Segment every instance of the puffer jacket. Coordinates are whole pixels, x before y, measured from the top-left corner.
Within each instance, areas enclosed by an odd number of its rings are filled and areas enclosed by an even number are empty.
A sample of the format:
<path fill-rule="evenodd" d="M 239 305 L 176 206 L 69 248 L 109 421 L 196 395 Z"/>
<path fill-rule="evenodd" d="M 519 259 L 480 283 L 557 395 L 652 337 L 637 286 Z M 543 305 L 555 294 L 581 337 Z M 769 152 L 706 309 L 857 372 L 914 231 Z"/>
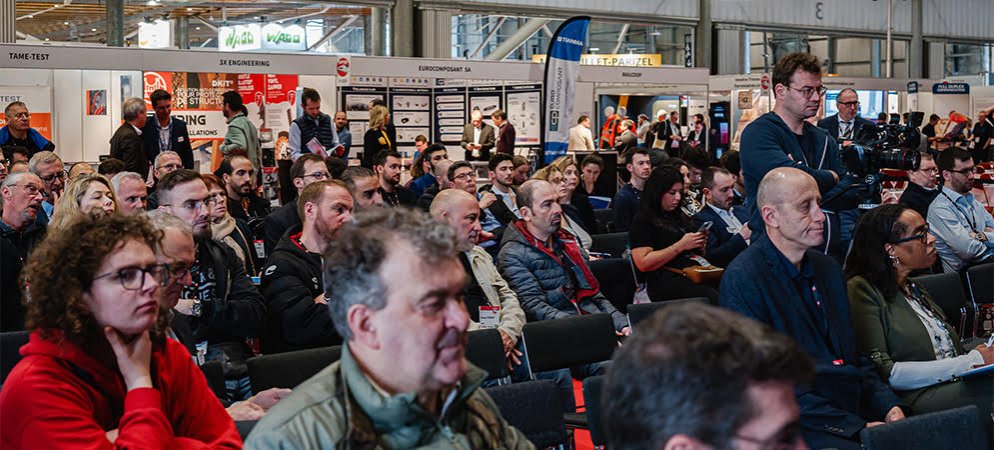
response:
<path fill-rule="evenodd" d="M 629 325 L 626 316 L 620 313 L 599 290 L 592 295 L 584 296 L 575 305 L 563 288 L 569 286 L 569 277 L 564 267 L 546 253 L 532 245 L 516 226 L 507 226 L 502 241 L 502 247 L 498 255 L 498 267 L 502 276 L 517 295 L 529 321 L 546 320 L 569 317 L 582 314 L 606 313 L 611 315 L 616 328 L 618 331 Z M 576 289 L 590 289 L 597 280 L 587 280 L 578 264 L 587 264 L 582 261 L 575 261 L 571 269 L 578 284 Z M 575 241 L 565 242 L 558 233 L 553 239 L 554 253 L 559 254 L 565 245 L 577 245 Z"/>

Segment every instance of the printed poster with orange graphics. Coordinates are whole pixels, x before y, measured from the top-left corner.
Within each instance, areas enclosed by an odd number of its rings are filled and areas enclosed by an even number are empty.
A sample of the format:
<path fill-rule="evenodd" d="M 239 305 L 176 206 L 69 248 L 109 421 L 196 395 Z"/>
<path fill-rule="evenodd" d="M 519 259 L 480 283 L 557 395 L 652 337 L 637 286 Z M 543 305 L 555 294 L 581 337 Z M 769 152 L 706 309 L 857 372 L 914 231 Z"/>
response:
<path fill-rule="evenodd" d="M 36 130 L 47 139 L 54 142 L 52 134 L 51 91 L 49 87 L 19 86 L 1 86 L 0 91 L 0 102 L 5 106 L 10 103 L 17 101 L 25 103 L 30 113 L 30 126 Z M 0 113 L 0 127 L 6 126 L 6 121 L 4 116 Z"/>

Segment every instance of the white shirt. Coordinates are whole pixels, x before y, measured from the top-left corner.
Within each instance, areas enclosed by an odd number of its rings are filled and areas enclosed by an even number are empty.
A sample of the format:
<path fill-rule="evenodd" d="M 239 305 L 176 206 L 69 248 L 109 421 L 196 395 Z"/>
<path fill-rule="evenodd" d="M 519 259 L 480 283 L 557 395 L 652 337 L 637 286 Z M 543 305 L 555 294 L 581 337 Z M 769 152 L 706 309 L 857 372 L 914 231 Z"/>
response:
<path fill-rule="evenodd" d="M 840 117 L 839 122 L 839 138 L 843 138 L 852 139 L 853 133 L 854 119 L 847 121 L 843 121 Z"/>
<path fill-rule="evenodd" d="M 475 127 L 474 125 L 474 129 L 473 134 L 474 132 L 473 143 L 476 144 L 480 144 L 480 138 L 482 130 L 482 127 Z"/>
<path fill-rule="evenodd" d="M 707 205 L 719 215 L 727 226 L 726 228 L 729 233 L 734 234 L 739 233 L 744 225 L 734 216 L 731 210 L 726 211 L 708 203 Z"/>

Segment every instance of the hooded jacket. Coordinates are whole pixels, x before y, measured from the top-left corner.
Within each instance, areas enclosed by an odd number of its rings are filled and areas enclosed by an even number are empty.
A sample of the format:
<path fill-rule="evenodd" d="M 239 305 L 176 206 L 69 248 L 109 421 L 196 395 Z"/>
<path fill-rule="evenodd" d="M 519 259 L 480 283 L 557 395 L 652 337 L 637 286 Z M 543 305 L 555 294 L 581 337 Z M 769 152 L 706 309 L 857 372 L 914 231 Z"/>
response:
<path fill-rule="evenodd" d="M 246 450 L 337 448 L 342 449 L 380 449 L 384 448 L 411 449 L 534 449 L 533 445 L 516 429 L 507 424 L 491 398 L 479 386 L 487 374 L 471 364 L 462 378 L 454 387 L 446 405 L 437 419 L 419 404 L 414 393 L 402 393 L 386 397 L 370 382 L 349 350 L 349 345 L 344 345 L 341 359 L 295 388 L 293 394 L 273 407 L 254 428 L 245 445 Z"/>
<path fill-rule="evenodd" d="M 498 258 L 498 266 L 502 276 L 517 295 L 529 321 L 563 318 L 578 315 L 604 313 L 610 314 L 618 331 L 629 325 L 626 316 L 620 313 L 599 290 L 596 279 L 590 273 L 582 257 L 572 259 L 568 262 L 573 273 L 571 277 L 562 264 L 544 251 L 535 246 L 519 229 L 520 220 L 506 228 Z M 574 239 L 564 229 L 553 237 L 553 253 L 562 254 L 559 250 L 569 246 L 575 247 L 573 253 L 578 255 L 582 252 Z M 563 289 L 570 285 L 570 278 L 576 280 L 576 301 Z"/>
<path fill-rule="evenodd" d="M 20 352 L 23 357 L 8 377 L 0 394 L 0 426 L 4 431 L 0 439 L 0 447 L 7 449 L 161 449 L 239 448 L 241 442 L 233 421 L 209 388 L 203 374 L 194 364 L 187 350 L 176 341 L 166 338 L 165 345 L 153 344 L 151 359 L 153 387 L 128 390 L 117 368 L 100 362 L 80 346 L 59 338 L 58 332 L 48 339 L 42 339 L 37 330 Z M 110 443 L 105 432 L 118 429 L 117 441 Z"/>
<path fill-rule="evenodd" d="M 327 305 L 316 303 L 313 298 L 324 293 L 321 255 L 306 251 L 299 241 L 301 234 L 301 226 L 295 226 L 281 239 L 265 264 L 261 281 L 261 288 L 269 312 L 267 334 L 262 341 L 263 353 L 274 353 L 341 344 L 342 340 L 334 328 Z"/>

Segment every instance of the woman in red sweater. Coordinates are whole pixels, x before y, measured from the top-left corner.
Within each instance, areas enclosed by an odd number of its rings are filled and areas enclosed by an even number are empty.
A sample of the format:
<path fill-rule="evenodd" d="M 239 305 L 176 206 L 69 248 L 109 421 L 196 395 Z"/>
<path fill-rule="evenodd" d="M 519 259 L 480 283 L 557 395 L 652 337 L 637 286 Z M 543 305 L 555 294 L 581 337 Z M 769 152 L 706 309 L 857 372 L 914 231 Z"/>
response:
<path fill-rule="evenodd" d="M 16 365 L 0 391 L 0 449 L 120 448 L 139 449 L 194 448 L 241 448 L 241 442 L 233 422 L 209 389 L 205 379 L 182 345 L 164 337 L 165 318 L 157 303 L 161 283 L 167 279 L 168 267 L 157 263 L 153 249 L 161 237 L 143 217 L 111 215 L 99 218 L 84 216 L 59 233 L 50 234 L 34 251 L 24 269 L 27 327 L 33 331 L 29 343 L 20 349 L 23 359 Z"/>

